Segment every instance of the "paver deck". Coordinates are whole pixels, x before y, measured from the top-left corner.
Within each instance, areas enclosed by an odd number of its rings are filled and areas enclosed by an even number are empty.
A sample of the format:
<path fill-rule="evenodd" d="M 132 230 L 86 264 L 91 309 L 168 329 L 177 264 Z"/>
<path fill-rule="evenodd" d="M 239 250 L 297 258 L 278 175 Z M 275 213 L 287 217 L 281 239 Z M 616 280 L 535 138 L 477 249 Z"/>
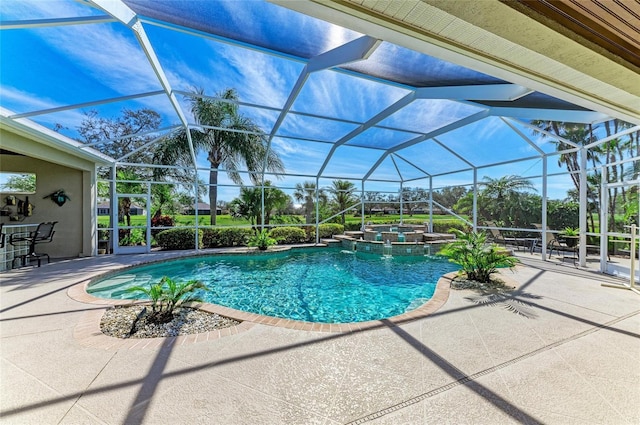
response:
<path fill-rule="evenodd" d="M 377 326 L 355 327 L 349 332 L 325 332 L 246 323 L 245 328 L 210 337 L 129 341 L 125 344 L 83 343 L 87 339 L 78 338 L 88 315 L 98 315 L 105 305 L 77 301 L 67 296 L 68 289 L 98 274 L 151 258 L 168 258 L 183 253 L 158 253 L 146 255 L 108 256 L 62 261 L 38 268 L 27 268 L 0 274 L 0 419 L 3 424 L 165 423 L 268 424 L 415 424 L 438 423 L 497 424 L 517 423 L 582 424 L 640 424 L 640 297 L 634 292 L 602 287 L 601 282 L 619 282 L 613 278 L 523 255 L 522 263 L 510 277 L 520 285 L 512 297 L 488 304 L 473 298 L 473 291 L 452 291 L 442 307 L 430 315 L 399 325 L 383 320 Z M 526 311 L 527 316 L 514 313 L 512 309 Z"/>

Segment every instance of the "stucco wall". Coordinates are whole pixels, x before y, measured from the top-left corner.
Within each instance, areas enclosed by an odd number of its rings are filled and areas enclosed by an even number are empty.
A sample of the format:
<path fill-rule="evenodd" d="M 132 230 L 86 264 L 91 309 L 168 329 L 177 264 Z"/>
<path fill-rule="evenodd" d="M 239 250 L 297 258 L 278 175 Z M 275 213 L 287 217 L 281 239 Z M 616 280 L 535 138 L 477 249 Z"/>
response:
<path fill-rule="evenodd" d="M 56 153 L 53 157 L 58 162 L 67 162 L 73 166 L 68 166 L 29 156 L 11 155 L 0 155 L 0 170 L 12 172 L 28 172 L 36 174 L 36 194 L 15 194 L 17 199 L 24 200 L 27 195 L 30 203 L 34 205 L 33 214 L 19 222 L 9 221 L 9 217 L 3 216 L 0 220 L 7 225 L 14 224 L 35 224 L 46 221 L 57 221 L 53 243 L 39 247 L 40 251 L 47 253 L 53 258 L 76 257 L 80 255 L 86 256 L 92 254 L 93 233 L 91 207 L 93 173 L 89 170 L 96 167 L 88 161 L 81 161 L 66 154 Z M 36 142 L 15 134 L 2 131 L 0 135 L 3 149 L 23 152 L 27 155 L 33 152 L 40 156 L 46 148 Z M 42 199 L 60 188 L 72 199 L 60 207 L 49 199 Z M 7 193 L 0 193 L 0 203 L 4 206 Z M 17 207 L 11 207 L 15 213 Z"/>

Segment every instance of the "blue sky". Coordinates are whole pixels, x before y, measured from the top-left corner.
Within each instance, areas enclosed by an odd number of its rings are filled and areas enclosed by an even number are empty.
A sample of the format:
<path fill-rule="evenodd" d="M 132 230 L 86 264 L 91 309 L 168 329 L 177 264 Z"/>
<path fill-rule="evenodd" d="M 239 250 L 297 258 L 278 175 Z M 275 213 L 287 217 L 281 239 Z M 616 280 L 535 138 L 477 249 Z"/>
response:
<path fill-rule="evenodd" d="M 31 29 L 5 30 L 0 33 L 2 71 L 0 75 L 1 107 L 20 113 L 109 98 L 161 90 L 161 86 L 131 30 L 118 23 L 103 23 Z M 200 86 L 210 96 L 230 87 L 237 89 L 241 101 L 273 108 L 282 108 L 304 66 L 304 62 L 185 33 L 145 23 L 145 28 L 172 88 L 186 92 Z M 341 119 L 351 122 L 340 122 L 289 113 L 279 130 L 278 135 L 334 142 L 411 91 L 405 86 L 384 84 L 333 70 L 312 73 L 292 107 L 293 111 Z M 366 173 L 382 154 L 382 150 L 362 149 L 362 145 L 384 148 L 412 139 L 420 132 L 430 131 L 483 110 L 475 105 L 445 100 L 420 100 L 380 122 L 380 126 L 403 128 L 406 132 L 373 127 L 338 149 L 323 175 L 357 179 Z M 237 22 L 251 32 L 250 37 L 290 38 L 293 30 L 307 33 L 318 45 L 300 47 L 325 51 L 361 36 L 354 32 L 262 2 L 219 2 L 217 11 L 231 27 Z M 442 136 L 437 139 L 477 166 L 534 155 L 535 151 L 498 117 L 490 117 Z M 460 168 L 464 163 L 432 140 L 398 152 L 406 160 L 387 158 L 372 175 L 372 179 L 398 179 L 397 164 L 405 180 L 421 174 L 411 163 L 430 173 L 443 173 Z M 163 115 L 164 126 L 178 124 L 178 119 L 165 95 L 37 116 L 33 120 L 48 127 L 58 123 L 68 128 L 62 133 L 74 138 L 78 137 L 76 130 L 86 111 L 96 108 L 102 116 L 116 117 L 125 108 L 153 108 Z M 73 0 L 26 1 L 4 0 L 0 5 L 2 21 L 101 15 L 99 11 Z M 312 142 L 276 136 L 271 145 L 283 158 L 288 174 L 313 174 L 318 171 L 331 147 L 330 143 Z M 479 177 L 512 174 L 533 176 L 541 174 L 541 159 L 480 170 Z M 277 111 L 242 106 L 241 110 L 269 133 L 278 116 Z M 471 172 L 435 178 L 434 187 L 471 183 Z M 550 180 L 549 193 L 552 198 L 563 198 L 570 182 L 567 176 Z M 454 65 L 429 58 L 421 58 L 438 74 L 445 75 Z M 551 143 L 535 136 L 525 126 L 514 124 L 546 152 L 554 151 Z M 218 198 L 229 201 L 237 195 L 239 189 L 222 187 Z M 290 176 L 277 182 L 289 188 L 309 178 Z M 398 185 L 367 183 L 366 190 L 397 190 Z M 403 51 L 418 58 L 418 54 L 396 46 L 385 45 L 383 52 Z M 559 172 L 555 157 L 549 160 L 549 173 Z M 198 166 L 208 167 L 205 155 L 199 154 Z M 427 180 L 405 184 L 429 186 Z M 189 117 L 187 102 L 178 96 Z M 222 174 L 220 184 L 230 183 Z M 323 179 L 321 185 L 330 184 L 330 179 Z"/>

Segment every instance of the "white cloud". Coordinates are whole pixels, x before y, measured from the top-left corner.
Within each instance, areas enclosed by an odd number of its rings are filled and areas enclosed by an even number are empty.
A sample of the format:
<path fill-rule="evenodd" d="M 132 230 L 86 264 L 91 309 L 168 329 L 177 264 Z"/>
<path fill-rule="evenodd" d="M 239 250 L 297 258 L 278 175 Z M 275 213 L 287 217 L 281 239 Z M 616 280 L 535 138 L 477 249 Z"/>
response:
<path fill-rule="evenodd" d="M 40 36 L 41 41 L 65 57 L 68 61 L 101 84 L 122 95 L 127 95 L 158 90 L 162 88 L 140 45 L 131 30 L 119 24 L 93 24 L 43 28 L 31 31 L 35 35 Z M 94 9 L 72 2 L 36 1 L 11 9 L 13 19 L 30 18 L 50 18 L 54 16 L 69 17 L 86 16 L 90 14 L 102 14 Z M 162 114 L 175 116 L 175 112 L 168 101 L 158 102 L 158 98 L 144 98 L 137 101 L 141 104 L 157 110 Z"/>
<path fill-rule="evenodd" d="M 208 64 L 212 70 L 217 71 L 211 74 L 217 79 L 222 78 L 230 87 L 234 87 L 238 90 L 241 100 L 252 103 L 276 107 L 283 107 L 289 92 L 298 77 L 301 68 L 291 63 L 285 63 L 282 59 L 255 51 L 228 45 L 217 44 L 212 51 L 211 59 Z"/>
<path fill-rule="evenodd" d="M 401 89 L 384 84 L 363 79 L 332 70 L 326 70 L 311 74 L 294 106 L 295 111 L 308 112 L 338 118 L 348 119 L 360 122 L 364 122 L 408 93 L 408 90 Z"/>
<path fill-rule="evenodd" d="M 28 111 L 36 111 L 49 109 L 62 106 L 53 99 L 44 97 L 40 94 L 32 93 L 8 86 L 2 86 L 0 92 L 1 92 L 2 106 L 14 112 L 18 113 Z M 57 113 L 53 116 L 49 115 L 43 115 L 36 118 L 41 122 L 46 122 L 52 125 L 59 123 L 69 127 L 75 128 L 84 119 L 84 115 L 81 111 L 75 110 L 69 110 Z"/>

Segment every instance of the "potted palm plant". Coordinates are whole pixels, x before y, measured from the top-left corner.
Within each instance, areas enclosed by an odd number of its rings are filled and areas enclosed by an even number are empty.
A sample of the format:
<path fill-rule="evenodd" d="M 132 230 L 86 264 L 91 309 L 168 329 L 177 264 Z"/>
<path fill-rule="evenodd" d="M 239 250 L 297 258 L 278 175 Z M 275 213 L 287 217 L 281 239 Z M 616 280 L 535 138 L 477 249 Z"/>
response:
<path fill-rule="evenodd" d="M 579 229 L 571 227 L 566 227 L 560 234 L 563 238 L 564 239 L 567 246 L 571 248 L 575 247 L 578 243 L 579 237 Z"/>

